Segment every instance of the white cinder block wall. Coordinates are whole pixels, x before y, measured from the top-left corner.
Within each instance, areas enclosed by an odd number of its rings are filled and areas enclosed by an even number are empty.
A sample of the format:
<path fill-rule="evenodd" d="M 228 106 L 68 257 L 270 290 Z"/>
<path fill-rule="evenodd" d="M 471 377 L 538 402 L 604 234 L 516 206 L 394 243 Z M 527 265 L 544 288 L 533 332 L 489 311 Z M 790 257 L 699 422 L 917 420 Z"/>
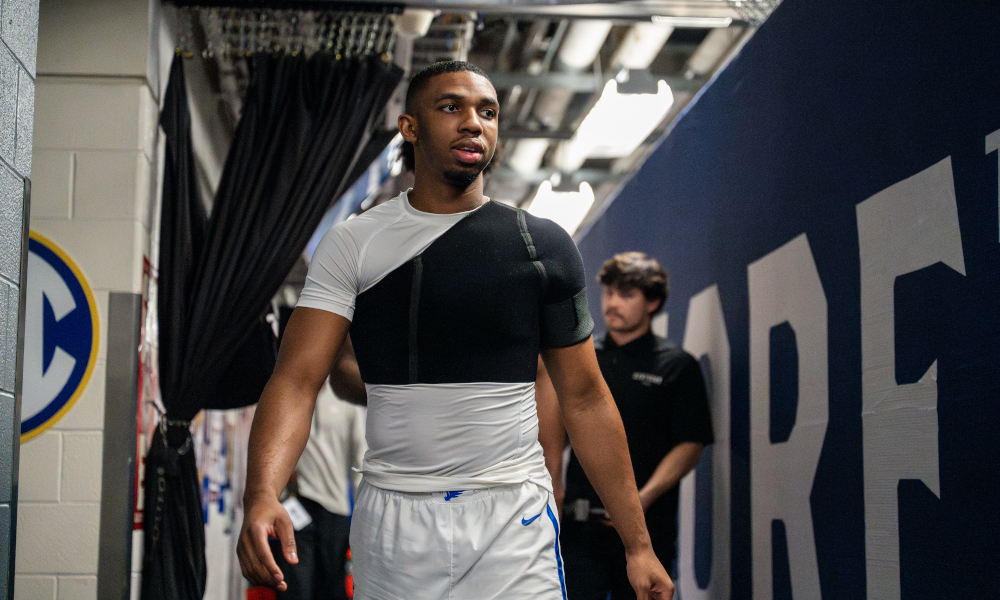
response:
<path fill-rule="evenodd" d="M 99 355 L 88 385 L 74 407 L 49 430 L 21 446 L 17 532 L 15 598 L 19 600 L 95 600 L 98 562 L 108 298 L 111 291 L 142 293 L 143 256 L 149 256 L 153 206 L 156 197 L 159 76 L 159 0 L 41 0 L 38 21 L 38 62 L 34 93 L 34 141 L 32 162 L 33 170 L 30 227 L 62 247 L 82 270 L 93 291 L 101 318 Z M 0 47 L 0 78 L 7 90 L 4 57 L 10 53 Z M 30 91 L 30 70 L 20 77 Z M 4 6 L 31 2 L 4 0 Z"/>

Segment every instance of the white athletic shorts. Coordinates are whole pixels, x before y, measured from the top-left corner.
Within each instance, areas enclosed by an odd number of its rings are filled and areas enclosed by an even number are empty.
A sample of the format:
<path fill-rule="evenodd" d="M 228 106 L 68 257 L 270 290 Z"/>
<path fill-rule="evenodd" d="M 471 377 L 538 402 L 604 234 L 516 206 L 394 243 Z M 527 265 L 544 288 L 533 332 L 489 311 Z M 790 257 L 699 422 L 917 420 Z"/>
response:
<path fill-rule="evenodd" d="M 554 501 L 547 490 L 531 482 L 465 491 L 421 493 L 407 493 L 380 489 L 362 481 L 357 497 L 350 534 L 356 600 L 565 600 L 566 593 L 558 539 L 558 520 Z"/>

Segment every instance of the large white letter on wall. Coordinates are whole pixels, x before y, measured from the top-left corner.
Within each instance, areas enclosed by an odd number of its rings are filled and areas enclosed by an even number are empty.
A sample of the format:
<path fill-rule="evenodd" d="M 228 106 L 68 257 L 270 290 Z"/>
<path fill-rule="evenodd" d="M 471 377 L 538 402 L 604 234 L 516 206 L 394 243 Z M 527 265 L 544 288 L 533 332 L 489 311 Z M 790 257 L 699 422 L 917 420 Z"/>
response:
<path fill-rule="evenodd" d="M 772 598 L 772 523 L 778 520 L 783 522 L 787 538 L 792 597 L 796 600 L 808 600 L 821 598 L 810 496 L 828 422 L 828 369 L 827 302 L 806 235 L 802 234 L 780 248 L 748 266 L 750 321 L 751 476 L 753 597 L 757 600 Z M 797 406 L 794 426 L 787 441 L 772 444 L 770 437 L 770 331 L 786 321 L 794 332 L 799 361 Z"/>
<path fill-rule="evenodd" d="M 986 136 L 985 141 L 985 153 L 989 154 L 993 152 L 997 152 L 998 166 L 998 211 L 1000 211 L 1000 130 L 997 130 Z"/>
<path fill-rule="evenodd" d="M 950 157 L 929 168 L 874 195 L 856 207 L 860 248 L 864 478 L 867 581 L 868 598 L 899 598 L 900 592 L 898 507 L 897 486 L 900 479 L 918 479 L 940 497 L 938 446 L 936 360 L 916 384 L 896 385 L 894 286 L 897 277 L 941 262 L 964 275 L 965 270 Z"/>
<path fill-rule="evenodd" d="M 711 454 L 712 504 L 709 508 L 712 512 L 712 543 L 710 576 L 707 587 L 701 588 L 695 577 L 695 470 L 684 477 L 680 483 L 679 526 L 680 593 L 685 600 L 729 598 L 730 594 L 730 385 L 731 378 L 730 343 L 724 319 L 718 288 L 715 284 L 690 299 L 683 348 L 697 358 L 708 357 L 711 381 L 706 381 L 710 394 L 709 398 L 715 442 L 709 450 Z"/>

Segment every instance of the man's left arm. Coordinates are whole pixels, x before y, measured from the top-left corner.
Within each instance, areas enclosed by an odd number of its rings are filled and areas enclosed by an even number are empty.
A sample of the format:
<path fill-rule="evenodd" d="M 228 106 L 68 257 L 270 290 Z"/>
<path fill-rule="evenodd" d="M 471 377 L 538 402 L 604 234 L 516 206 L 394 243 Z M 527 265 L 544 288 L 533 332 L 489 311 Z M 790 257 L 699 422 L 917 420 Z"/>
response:
<path fill-rule="evenodd" d="M 670 450 L 667 455 L 663 458 L 650 478 L 638 492 L 643 511 L 648 511 L 651 505 L 665 493 L 676 486 L 683 477 L 695 467 L 700 459 L 703 444 L 696 442 L 682 442 Z"/>
<path fill-rule="evenodd" d="M 709 405 L 703 376 L 699 364 L 692 356 L 685 353 L 676 359 L 680 367 L 664 391 L 664 401 L 672 407 L 670 439 L 679 441 L 663 458 L 652 475 L 639 491 L 640 500 L 645 512 L 661 496 L 678 485 L 681 479 L 698 464 L 704 445 L 714 442 Z"/>

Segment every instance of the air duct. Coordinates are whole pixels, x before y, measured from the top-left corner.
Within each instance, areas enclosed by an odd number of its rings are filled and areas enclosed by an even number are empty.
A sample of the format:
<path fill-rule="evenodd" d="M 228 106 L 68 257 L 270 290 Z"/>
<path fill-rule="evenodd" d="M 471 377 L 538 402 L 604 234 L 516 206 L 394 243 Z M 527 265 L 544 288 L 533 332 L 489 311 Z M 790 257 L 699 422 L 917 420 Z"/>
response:
<path fill-rule="evenodd" d="M 579 72 L 593 64 L 606 40 L 612 26 L 611 21 L 597 20 L 577 20 L 572 23 L 566 32 L 553 65 L 553 70 L 557 72 Z M 560 88 L 547 88 L 539 93 L 532 109 L 533 116 L 547 129 L 555 129 L 559 127 L 574 94 L 572 90 Z M 550 142 L 544 139 L 519 140 L 511 153 L 508 161 L 512 168 L 522 173 L 531 173 L 538 170 Z"/>
<path fill-rule="evenodd" d="M 557 56 L 556 71 L 578 72 L 593 64 L 609 33 L 612 25 L 610 21 L 596 20 L 577 20 L 572 23 L 564 39 Z"/>
<path fill-rule="evenodd" d="M 507 161 L 511 169 L 523 175 L 530 175 L 537 171 L 549 146 L 549 140 L 540 138 L 530 138 L 519 140 L 510 155 Z"/>
<path fill-rule="evenodd" d="M 393 15 L 394 25 L 394 29 L 397 35 L 402 35 L 414 38 L 421 37 L 426 35 L 435 16 L 435 12 L 430 10 L 406 8 L 401 15 Z"/>
<path fill-rule="evenodd" d="M 396 65 L 403 69 L 405 73 L 409 75 L 412 63 L 414 40 L 427 34 L 435 15 L 434 11 L 430 10 L 406 8 L 401 15 L 392 15 L 396 42 L 393 60 Z"/>
<path fill-rule="evenodd" d="M 667 40 L 674 30 L 673 26 L 656 24 L 652 22 L 643 22 L 632 26 L 616 52 L 612 61 L 612 68 L 622 67 L 631 70 L 642 70 L 647 69 L 662 49 Z"/>
<path fill-rule="evenodd" d="M 701 76 L 711 73 L 726 53 L 732 47 L 735 37 L 739 34 L 728 28 L 712 29 L 689 59 L 686 75 L 690 78 Z"/>

